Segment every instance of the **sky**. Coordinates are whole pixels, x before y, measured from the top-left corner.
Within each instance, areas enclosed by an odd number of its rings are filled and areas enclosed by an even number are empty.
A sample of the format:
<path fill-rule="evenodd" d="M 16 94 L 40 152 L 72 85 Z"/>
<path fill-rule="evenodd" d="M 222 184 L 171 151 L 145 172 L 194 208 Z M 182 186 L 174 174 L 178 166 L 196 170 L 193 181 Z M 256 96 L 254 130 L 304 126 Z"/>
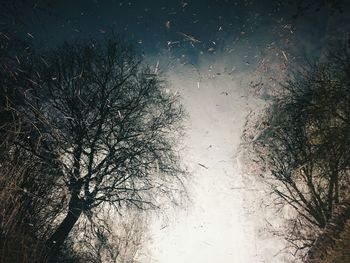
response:
<path fill-rule="evenodd" d="M 31 40 L 36 47 L 43 50 L 50 49 L 64 42 L 92 37 L 101 39 L 112 32 L 116 32 L 124 36 L 143 55 L 145 63 L 158 68 L 168 80 L 168 88 L 173 92 L 178 92 L 189 115 L 183 156 L 192 176 L 191 183 L 188 187 L 190 200 L 185 207 L 165 210 L 155 216 L 150 225 L 150 236 L 140 257 L 142 263 L 209 263 L 216 262 L 227 263 L 290 262 L 289 256 L 282 250 L 286 245 L 282 239 L 272 233 L 282 228 L 284 214 L 276 215 L 276 211 L 262 203 L 269 200 L 269 195 L 257 180 L 246 175 L 241 156 L 241 136 L 247 116 L 256 114 L 268 102 L 270 89 L 276 86 L 289 69 L 307 58 L 317 58 L 333 39 L 347 37 L 349 30 L 349 4 L 344 0 L 342 12 L 329 5 L 320 6 L 319 3 L 337 1 L 324 1 L 304 0 L 300 9 L 292 1 L 224 0 L 146 0 L 114 1 L 110 0 L 44 1 L 22 1 L 0 0 L 0 8 L 5 11 L 0 20 L 0 28 Z"/>

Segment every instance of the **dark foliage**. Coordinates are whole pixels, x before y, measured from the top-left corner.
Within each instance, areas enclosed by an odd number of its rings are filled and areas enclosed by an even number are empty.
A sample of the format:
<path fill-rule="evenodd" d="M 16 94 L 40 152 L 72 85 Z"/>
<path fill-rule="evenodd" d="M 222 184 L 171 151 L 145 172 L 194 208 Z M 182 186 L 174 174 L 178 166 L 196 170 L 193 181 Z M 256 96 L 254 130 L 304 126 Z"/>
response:
<path fill-rule="evenodd" d="M 283 86 L 283 92 L 274 98 L 273 103 L 267 108 L 263 121 L 256 124 L 256 135 L 253 140 L 247 133 L 245 139 L 251 142 L 262 170 L 268 172 L 264 177 L 278 197 L 277 201 L 293 207 L 299 216 L 293 223 L 292 232 L 288 239 L 299 248 L 308 247 L 314 241 L 317 229 L 323 229 L 332 216 L 335 207 L 349 200 L 350 144 L 350 50 L 348 43 L 341 42 L 336 44 L 334 49 L 329 51 L 319 62 L 305 66 L 302 70 L 298 70 Z"/>
<path fill-rule="evenodd" d="M 3 35 L 1 83 L 1 146 L 5 151 L 1 158 L 1 189 L 17 188 L 12 194 L 18 207 L 13 212 L 11 201 L 1 203 L 4 216 L 1 221 L 5 240 L 15 240 L 5 233 L 7 226 L 5 220 L 10 215 L 19 223 L 13 223 L 13 229 L 22 226 L 29 231 L 30 239 L 24 234 L 17 234 L 24 240 L 38 239 L 40 251 L 44 255 L 43 243 L 46 243 L 52 261 L 57 260 L 61 248 L 77 248 L 76 242 L 86 244 L 80 247 L 91 247 L 91 251 L 84 250 L 79 254 L 98 259 L 97 251 L 113 251 L 112 244 L 98 242 L 102 234 L 113 233 L 106 222 L 111 222 L 107 217 L 133 209 L 147 209 L 156 207 L 161 195 L 172 195 L 171 187 L 178 182 L 185 172 L 180 163 L 176 145 L 183 129 L 181 125 L 184 115 L 179 99 L 164 88 L 165 82 L 148 68 L 141 66 L 141 61 L 133 49 L 117 37 L 111 37 L 102 42 L 91 40 L 84 42 L 66 43 L 61 47 L 41 55 L 35 54 L 28 44 L 22 49 L 9 45 L 10 40 Z M 4 192 L 3 199 L 9 197 Z M 18 50 L 24 50 L 23 55 Z M 97 244 L 103 244 L 97 249 Z"/>

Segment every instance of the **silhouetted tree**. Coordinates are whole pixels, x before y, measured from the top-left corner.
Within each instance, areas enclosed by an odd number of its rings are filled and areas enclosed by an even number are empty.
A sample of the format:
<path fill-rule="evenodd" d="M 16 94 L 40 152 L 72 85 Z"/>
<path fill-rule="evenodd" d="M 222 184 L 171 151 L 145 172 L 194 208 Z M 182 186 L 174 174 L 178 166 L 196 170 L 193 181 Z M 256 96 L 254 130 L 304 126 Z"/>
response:
<path fill-rule="evenodd" d="M 293 207 L 300 217 L 294 222 L 323 229 L 331 217 L 335 206 L 349 199 L 350 151 L 350 51 L 348 43 L 337 43 L 334 49 L 330 51 L 318 62 L 307 66 L 295 72 L 293 76 L 282 85 L 282 92 L 274 98 L 272 104 L 268 106 L 264 115 L 255 125 L 255 133 L 245 134 L 246 141 L 250 142 L 257 158 L 255 160 L 259 165 L 265 179 L 270 185 L 280 201 Z M 311 233 L 311 238 L 307 233 L 295 228 L 296 237 L 291 237 L 290 241 L 297 242 L 301 238 L 313 240 L 315 233 Z"/>
<path fill-rule="evenodd" d="M 30 122 L 21 109 L 26 105 L 24 91 L 32 84 L 28 78 L 32 73 L 33 65 L 31 60 L 33 49 L 27 41 L 16 39 L 12 34 L 1 32 L 0 37 L 0 193 L 0 262 L 7 262 L 19 261 L 24 262 L 45 262 L 45 247 L 41 238 L 42 234 L 45 230 L 44 226 L 55 218 L 59 211 L 56 205 L 59 200 L 54 201 L 56 196 L 51 193 L 51 186 L 56 174 L 52 167 L 44 166 L 41 160 L 22 148 L 18 143 L 27 141 L 36 122 Z M 50 217 L 46 212 L 49 203 Z"/>
<path fill-rule="evenodd" d="M 29 140 L 20 145 L 42 161 L 46 166 L 61 170 L 62 174 L 53 185 L 52 191 L 58 191 L 60 197 L 66 200 L 66 214 L 56 222 L 57 227 L 46 242 L 54 255 L 65 241 L 74 226 L 83 214 L 88 218 L 93 216 L 94 212 L 101 208 L 118 210 L 131 205 L 141 209 L 154 206 L 158 195 L 152 195 L 155 191 L 166 192 L 171 179 L 183 174 L 176 148 L 177 141 L 183 130 L 181 125 L 184 114 L 178 97 L 166 91 L 163 81 L 149 69 L 140 65 L 140 60 L 131 47 L 114 37 L 106 40 L 102 44 L 93 40 L 82 43 L 65 44 L 60 48 L 38 58 L 34 72 L 30 78 L 31 86 L 26 94 L 26 106 L 24 110 L 27 117 L 35 122 L 37 129 L 33 130 Z"/>
<path fill-rule="evenodd" d="M 65 243 L 60 254 L 60 260 L 67 262 L 72 262 L 76 263 L 80 262 L 85 263 L 89 262 L 93 263 L 102 262 L 125 263 L 123 262 L 137 263 L 141 254 L 145 252 L 144 245 L 148 231 L 147 230 L 147 217 L 141 216 L 139 211 L 135 210 L 133 211 L 126 211 L 121 215 L 114 214 L 113 217 L 106 215 L 106 211 L 101 211 L 98 216 L 91 220 L 81 219 L 79 224 L 73 229 L 69 239 Z"/>

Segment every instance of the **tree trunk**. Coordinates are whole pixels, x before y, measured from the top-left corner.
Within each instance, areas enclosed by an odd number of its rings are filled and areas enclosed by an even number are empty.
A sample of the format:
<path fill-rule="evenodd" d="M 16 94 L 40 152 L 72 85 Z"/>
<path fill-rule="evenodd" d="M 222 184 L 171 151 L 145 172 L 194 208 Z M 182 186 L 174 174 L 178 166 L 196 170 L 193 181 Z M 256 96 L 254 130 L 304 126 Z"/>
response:
<path fill-rule="evenodd" d="M 66 216 L 56 230 L 52 235 L 47 241 L 46 244 L 49 249 L 49 255 L 50 261 L 55 258 L 60 248 L 63 244 L 67 238 L 70 232 L 81 215 L 83 210 L 83 205 L 80 199 L 77 194 L 73 194 L 69 203 L 68 212 Z"/>
<path fill-rule="evenodd" d="M 337 175 L 335 179 L 335 195 L 334 200 L 335 204 L 339 204 L 339 175 Z"/>

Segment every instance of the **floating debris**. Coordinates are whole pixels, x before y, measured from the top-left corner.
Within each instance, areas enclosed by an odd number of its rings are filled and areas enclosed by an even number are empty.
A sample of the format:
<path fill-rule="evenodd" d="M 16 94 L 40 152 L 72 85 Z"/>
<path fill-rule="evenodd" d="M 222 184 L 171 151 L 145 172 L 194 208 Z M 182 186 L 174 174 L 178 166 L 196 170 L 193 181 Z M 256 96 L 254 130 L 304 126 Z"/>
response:
<path fill-rule="evenodd" d="M 165 26 L 167 29 L 170 29 L 171 25 L 170 21 L 166 21 Z"/>
<path fill-rule="evenodd" d="M 200 41 L 194 37 L 190 35 L 186 34 L 182 32 L 179 32 L 177 33 L 181 35 L 186 38 L 184 39 L 195 43 L 201 43 L 201 41 Z"/>
<path fill-rule="evenodd" d="M 203 164 L 199 163 L 198 164 L 198 165 L 206 169 L 210 169 L 208 167 Z"/>
<path fill-rule="evenodd" d="M 288 58 L 285 52 L 283 50 L 282 53 L 286 61 L 288 62 Z"/>
<path fill-rule="evenodd" d="M 30 33 L 28 31 L 27 35 L 32 38 L 34 39 L 34 36 Z"/>

